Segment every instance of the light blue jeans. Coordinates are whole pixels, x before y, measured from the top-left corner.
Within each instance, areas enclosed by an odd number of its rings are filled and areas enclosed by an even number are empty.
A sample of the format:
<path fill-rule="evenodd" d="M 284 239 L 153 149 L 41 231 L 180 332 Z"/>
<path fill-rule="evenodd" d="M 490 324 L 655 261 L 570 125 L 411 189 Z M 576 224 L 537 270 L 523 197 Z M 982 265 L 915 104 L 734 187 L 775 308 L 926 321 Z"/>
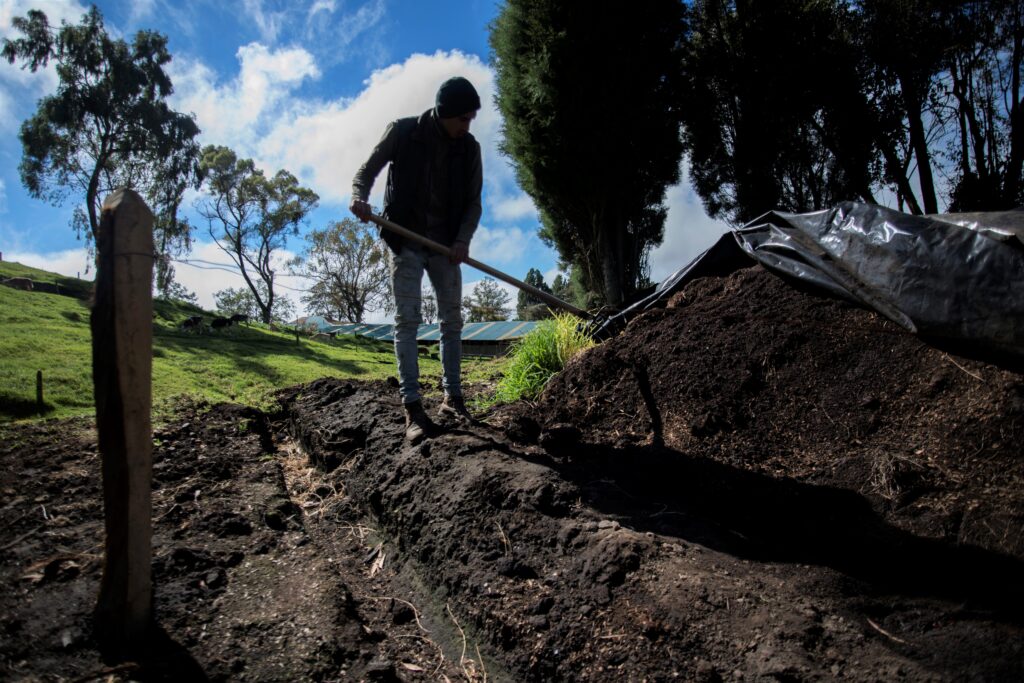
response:
<path fill-rule="evenodd" d="M 447 256 L 427 251 L 425 247 L 405 245 L 399 254 L 391 253 L 391 275 L 396 308 L 395 315 L 394 344 L 400 382 L 400 394 L 404 404 L 420 400 L 418 354 L 416 337 L 421 320 L 421 286 L 423 273 L 426 272 L 436 295 L 441 336 L 440 341 L 440 355 L 443 373 L 442 386 L 448 396 L 461 396 L 461 335 L 463 324 L 461 308 L 462 285 L 460 265 L 451 264 Z"/>

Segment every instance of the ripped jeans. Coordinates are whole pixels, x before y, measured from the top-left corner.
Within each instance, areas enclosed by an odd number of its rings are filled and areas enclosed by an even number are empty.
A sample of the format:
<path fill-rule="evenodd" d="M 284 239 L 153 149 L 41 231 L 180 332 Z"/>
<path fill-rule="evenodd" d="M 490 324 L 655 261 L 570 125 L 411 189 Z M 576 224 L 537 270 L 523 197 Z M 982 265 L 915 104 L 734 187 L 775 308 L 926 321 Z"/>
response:
<path fill-rule="evenodd" d="M 440 356 L 443 374 L 442 384 L 446 395 L 461 396 L 461 335 L 463 324 L 461 308 L 462 282 L 460 264 L 451 264 L 447 256 L 427 251 L 425 247 L 404 245 L 400 254 L 391 253 L 391 275 L 396 308 L 395 314 L 394 345 L 400 381 L 400 394 L 404 404 L 420 400 L 418 353 L 416 337 L 421 320 L 421 286 L 423 273 L 426 272 L 435 292 L 440 326 Z"/>

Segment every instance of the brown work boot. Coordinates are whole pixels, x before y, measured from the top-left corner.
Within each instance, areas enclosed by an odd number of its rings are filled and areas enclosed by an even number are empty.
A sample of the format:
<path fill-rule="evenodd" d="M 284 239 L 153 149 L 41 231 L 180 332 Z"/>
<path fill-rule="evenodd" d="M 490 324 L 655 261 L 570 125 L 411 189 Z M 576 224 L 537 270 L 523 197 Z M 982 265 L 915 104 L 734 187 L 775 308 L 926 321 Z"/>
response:
<path fill-rule="evenodd" d="M 416 401 L 404 404 L 406 418 L 406 425 L 405 436 L 406 440 L 412 444 L 416 444 L 426 436 L 433 432 L 435 426 L 425 411 L 421 401 Z"/>
<path fill-rule="evenodd" d="M 470 421 L 474 419 L 467 408 L 462 396 L 455 396 L 445 395 L 444 401 L 440 406 L 437 414 L 441 417 L 461 417 Z"/>

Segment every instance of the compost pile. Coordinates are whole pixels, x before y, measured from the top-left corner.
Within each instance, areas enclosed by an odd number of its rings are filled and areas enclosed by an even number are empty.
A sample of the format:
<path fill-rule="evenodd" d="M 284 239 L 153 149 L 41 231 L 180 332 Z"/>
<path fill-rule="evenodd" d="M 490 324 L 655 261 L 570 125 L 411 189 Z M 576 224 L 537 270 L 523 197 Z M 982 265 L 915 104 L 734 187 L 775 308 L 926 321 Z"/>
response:
<path fill-rule="evenodd" d="M 623 334 L 586 353 L 552 381 L 539 401 L 494 409 L 479 423 L 447 422 L 444 432 L 416 446 L 406 445 L 395 385 L 329 379 L 285 390 L 273 415 L 242 406 L 181 405 L 178 416 L 154 435 L 154 576 L 160 632 L 149 652 L 132 663 L 104 663 L 88 625 L 100 575 L 102 520 L 95 435 L 86 420 L 6 427 L 0 450 L 1 522 L 0 677 L 10 680 L 495 680 L 1021 680 L 1024 676 L 1024 379 L 1018 372 L 930 347 L 873 313 L 798 290 L 757 266 L 723 278 L 696 279 L 662 308 L 637 317 Z"/>

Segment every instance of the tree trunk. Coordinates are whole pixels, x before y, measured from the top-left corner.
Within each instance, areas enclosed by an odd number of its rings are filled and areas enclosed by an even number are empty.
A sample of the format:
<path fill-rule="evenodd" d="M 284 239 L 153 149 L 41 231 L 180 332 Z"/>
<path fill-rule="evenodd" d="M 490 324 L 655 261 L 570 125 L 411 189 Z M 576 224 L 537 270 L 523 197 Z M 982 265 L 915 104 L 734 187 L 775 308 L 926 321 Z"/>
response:
<path fill-rule="evenodd" d="M 600 227 L 601 243 L 601 264 L 604 283 L 604 290 L 606 301 L 610 306 L 619 307 L 623 301 L 622 265 L 621 242 L 617 234 L 617 226 L 611 224 L 603 215 Z"/>
<path fill-rule="evenodd" d="M 1020 100 L 1021 74 L 1021 63 L 1024 56 L 1024 30 L 1019 3 L 1015 3 L 1014 20 L 1014 32 L 1011 69 L 1010 114 L 1010 150 L 1004 183 L 1004 198 L 1006 205 L 1017 206 L 1021 199 L 1022 179 L 1022 171 L 1024 171 L 1024 100 Z"/>
<path fill-rule="evenodd" d="M 938 213 L 938 206 L 926 137 L 921 113 L 922 109 L 921 100 L 909 85 L 906 79 L 900 78 L 903 94 L 903 98 L 909 125 L 911 147 L 918 163 L 918 174 L 922 196 L 923 208 L 925 213 L 930 214 Z"/>

